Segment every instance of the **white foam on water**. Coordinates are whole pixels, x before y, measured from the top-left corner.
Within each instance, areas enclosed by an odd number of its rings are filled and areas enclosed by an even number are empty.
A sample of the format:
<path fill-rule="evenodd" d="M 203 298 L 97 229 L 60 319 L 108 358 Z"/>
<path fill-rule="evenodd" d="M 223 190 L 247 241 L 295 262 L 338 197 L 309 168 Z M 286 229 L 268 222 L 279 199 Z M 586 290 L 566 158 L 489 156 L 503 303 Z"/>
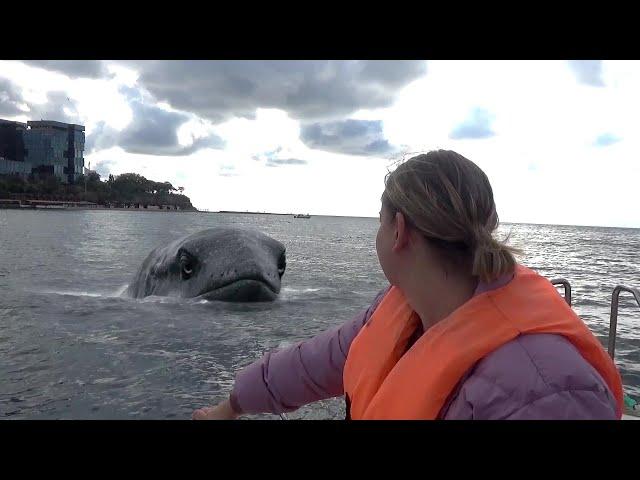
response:
<path fill-rule="evenodd" d="M 91 292 L 87 291 L 67 290 L 41 290 L 33 293 L 39 293 L 61 295 L 69 296 L 92 297 L 97 297 L 112 298 L 123 297 L 128 285 L 123 285 L 125 286 L 120 287 L 115 291 L 110 293 L 106 292 Z"/>
<path fill-rule="evenodd" d="M 58 295 L 100 298 L 129 298 L 125 293 L 129 285 L 126 284 L 111 292 L 96 292 L 72 290 L 41 290 L 35 293 L 53 294 Z M 156 296 L 153 295 L 142 298 L 136 299 L 131 299 L 143 303 L 179 303 L 187 301 L 193 304 L 207 304 L 212 302 L 210 300 L 202 299 L 186 299 L 178 297 L 168 296 Z M 298 288 L 284 287 L 281 292 L 281 296 L 286 298 L 291 297 L 301 296 L 301 294 L 314 293 L 325 289 L 321 288 Z"/>
<path fill-rule="evenodd" d="M 117 344 L 122 343 L 117 335 L 106 333 L 92 333 L 88 334 L 82 335 L 77 335 L 76 337 L 87 343 L 106 344 Z"/>
<path fill-rule="evenodd" d="M 282 300 L 288 300 L 303 299 L 310 296 L 310 295 L 327 289 L 323 288 L 301 288 L 283 287 L 280 296 Z"/>
<path fill-rule="evenodd" d="M 68 291 L 48 290 L 44 290 L 39 293 L 51 294 L 71 296 L 75 296 L 98 297 L 108 297 L 111 295 L 100 293 L 81 291 Z"/>
<path fill-rule="evenodd" d="M 180 297 L 168 296 L 149 296 L 139 299 L 134 299 L 142 303 L 150 303 L 169 304 L 173 304 L 184 303 L 185 299 Z"/>
<path fill-rule="evenodd" d="M 316 292 L 321 290 L 321 288 L 312 288 L 296 289 L 288 287 L 285 287 L 281 290 L 286 293 L 305 293 Z"/>
<path fill-rule="evenodd" d="M 121 287 L 115 292 L 114 296 L 120 297 L 124 296 L 124 294 L 126 291 L 128 287 L 128 286 L 126 283 L 125 285 Z"/>
<path fill-rule="evenodd" d="M 118 379 L 115 377 L 109 377 L 107 378 L 100 378 L 93 381 L 94 384 L 105 384 L 112 383 Z"/>

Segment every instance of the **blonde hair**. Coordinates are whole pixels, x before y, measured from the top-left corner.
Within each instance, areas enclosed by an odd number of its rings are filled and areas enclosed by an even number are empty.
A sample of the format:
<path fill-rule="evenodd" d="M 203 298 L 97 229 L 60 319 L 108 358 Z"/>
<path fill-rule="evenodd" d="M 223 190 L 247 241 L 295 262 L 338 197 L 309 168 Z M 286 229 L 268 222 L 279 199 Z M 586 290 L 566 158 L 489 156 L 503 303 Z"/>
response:
<path fill-rule="evenodd" d="M 514 255 L 520 251 L 494 238 L 493 234 L 499 223 L 491 186 L 485 173 L 473 162 L 453 151 L 437 150 L 413 157 L 402 163 L 385 177 L 385 189 L 382 199 L 384 205 L 394 214 L 400 210 L 408 222 L 424 236 L 430 244 L 439 249 L 449 261 L 466 269 L 483 281 L 488 282 L 514 270 L 516 263 Z"/>

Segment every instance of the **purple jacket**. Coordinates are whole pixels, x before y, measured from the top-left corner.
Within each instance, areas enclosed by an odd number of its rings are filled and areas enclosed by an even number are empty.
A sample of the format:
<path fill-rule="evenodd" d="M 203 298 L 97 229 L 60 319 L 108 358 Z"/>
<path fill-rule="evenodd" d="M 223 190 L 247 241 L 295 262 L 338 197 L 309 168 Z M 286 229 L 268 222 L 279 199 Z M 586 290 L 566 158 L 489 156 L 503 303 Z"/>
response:
<path fill-rule="evenodd" d="M 550 334 L 531 334 L 521 336 L 507 343 L 482 359 L 463 377 L 448 399 L 439 415 L 443 419 L 616 419 L 614 397 L 603 379 L 591 365 L 585 361 L 574 346 L 562 336 Z M 374 312 L 387 290 L 380 292 L 370 307 L 359 313 L 348 322 L 288 348 L 271 352 L 239 372 L 230 399 L 235 411 L 248 414 L 288 412 L 315 401 L 343 395 L 343 370 L 351 342 Z M 510 277 L 487 285 L 479 285 L 475 295 L 510 282 Z"/>

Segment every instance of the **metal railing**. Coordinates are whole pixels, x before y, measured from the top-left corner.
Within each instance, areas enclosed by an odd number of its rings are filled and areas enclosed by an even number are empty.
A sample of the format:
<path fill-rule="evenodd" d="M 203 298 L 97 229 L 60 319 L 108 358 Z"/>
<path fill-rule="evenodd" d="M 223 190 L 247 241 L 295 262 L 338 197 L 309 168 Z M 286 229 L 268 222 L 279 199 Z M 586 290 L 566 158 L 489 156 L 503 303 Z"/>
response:
<path fill-rule="evenodd" d="M 624 285 L 617 285 L 614 289 L 612 295 L 610 319 L 608 338 L 608 352 L 613 360 L 615 357 L 615 348 L 617 333 L 617 322 L 619 302 L 619 296 L 621 292 L 628 292 L 632 294 L 640 307 L 640 290 L 636 288 L 628 287 Z M 570 307 L 572 303 L 572 291 L 570 283 L 565 278 L 556 278 L 549 281 L 555 286 L 564 286 L 564 299 Z"/>
<path fill-rule="evenodd" d="M 549 281 L 555 286 L 559 286 L 560 285 L 564 287 L 564 298 L 567 304 L 571 307 L 572 301 L 572 292 L 570 283 L 566 279 L 562 278 L 556 278 Z"/>
<path fill-rule="evenodd" d="M 608 352 L 613 360 L 615 356 L 615 348 L 617 328 L 618 307 L 619 303 L 619 296 L 621 292 L 628 292 L 632 294 L 640 307 L 640 291 L 635 288 L 627 287 L 623 285 L 617 285 L 614 290 L 612 296 L 610 322 L 608 340 Z"/>

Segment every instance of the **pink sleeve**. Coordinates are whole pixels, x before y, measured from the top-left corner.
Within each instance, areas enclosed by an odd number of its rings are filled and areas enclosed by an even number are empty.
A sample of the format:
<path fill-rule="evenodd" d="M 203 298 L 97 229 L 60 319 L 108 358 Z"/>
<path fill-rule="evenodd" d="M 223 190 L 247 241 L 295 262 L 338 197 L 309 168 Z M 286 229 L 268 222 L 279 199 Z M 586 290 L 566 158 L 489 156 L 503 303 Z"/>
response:
<path fill-rule="evenodd" d="M 362 327 L 370 317 L 388 289 L 388 287 L 378 294 L 371 306 L 357 314 L 348 322 L 288 348 L 267 353 L 264 357 L 246 367 L 237 374 L 230 400 L 235 411 L 246 414 L 267 413 L 275 414 L 292 411 L 306 404 L 343 394 L 343 370 L 351 343 Z"/>

